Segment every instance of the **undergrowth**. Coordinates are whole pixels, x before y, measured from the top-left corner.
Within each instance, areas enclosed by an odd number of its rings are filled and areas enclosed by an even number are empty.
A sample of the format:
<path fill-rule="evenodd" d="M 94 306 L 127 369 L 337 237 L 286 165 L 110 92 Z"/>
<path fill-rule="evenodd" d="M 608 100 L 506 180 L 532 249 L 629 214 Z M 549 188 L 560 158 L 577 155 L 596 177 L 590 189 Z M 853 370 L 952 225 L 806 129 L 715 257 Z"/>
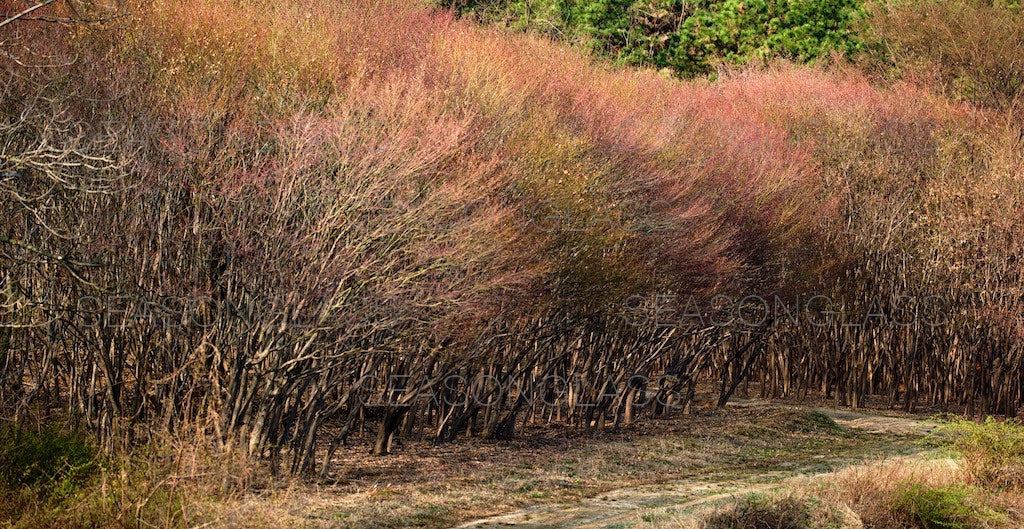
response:
<path fill-rule="evenodd" d="M 823 504 L 819 499 L 789 495 L 757 494 L 748 494 L 740 498 L 733 504 L 721 509 L 706 517 L 701 527 L 705 529 L 842 529 L 843 518 L 833 506 Z"/>
<path fill-rule="evenodd" d="M 898 487 L 894 504 L 895 512 L 904 514 L 916 522 L 923 529 L 968 529 L 992 526 L 999 526 L 1002 519 L 997 512 L 986 506 L 978 499 L 978 490 L 960 483 L 941 486 L 931 486 L 917 482 L 906 482 Z"/>
<path fill-rule="evenodd" d="M 49 426 L 38 430 L 11 426 L 0 427 L 0 486 L 13 490 L 25 488 L 35 491 L 40 497 L 62 500 L 76 493 L 93 476 L 100 466 L 97 451 L 84 432 L 64 430 L 56 426 Z"/>
<path fill-rule="evenodd" d="M 1014 420 L 999 420 L 988 416 L 983 422 L 960 419 L 954 419 L 946 422 L 931 435 L 930 443 L 948 448 L 958 456 L 973 483 L 978 486 L 1000 490 L 1019 490 L 1024 487 L 1024 425 Z"/>

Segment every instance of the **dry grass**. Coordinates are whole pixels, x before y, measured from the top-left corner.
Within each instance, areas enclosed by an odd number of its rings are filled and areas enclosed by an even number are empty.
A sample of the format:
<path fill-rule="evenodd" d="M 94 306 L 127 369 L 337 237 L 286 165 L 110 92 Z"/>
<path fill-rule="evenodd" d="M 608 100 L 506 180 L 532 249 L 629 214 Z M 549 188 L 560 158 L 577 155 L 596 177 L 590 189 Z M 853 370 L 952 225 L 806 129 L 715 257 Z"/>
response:
<path fill-rule="evenodd" d="M 851 529 L 844 511 L 810 497 L 795 495 L 778 496 L 750 494 L 738 500 L 735 504 L 717 510 L 704 516 L 699 527 L 706 529 Z"/>
<path fill-rule="evenodd" d="M 847 468 L 830 474 L 788 480 L 768 491 L 740 493 L 723 505 L 699 508 L 685 516 L 648 516 L 649 522 L 640 526 L 653 528 L 686 527 L 714 528 L 719 527 L 791 527 L 797 529 L 911 528 L 918 529 L 956 528 L 975 529 L 1015 528 L 1024 522 L 1024 496 L 1019 491 L 993 489 L 982 483 L 976 485 L 970 470 L 953 459 L 930 456 L 916 456 L 890 459 Z"/>
<path fill-rule="evenodd" d="M 773 488 L 751 492 L 740 491 L 730 498 L 687 509 L 686 515 L 652 514 L 640 517 L 641 522 L 632 526 L 654 529 L 685 528 L 709 529 L 718 527 L 745 528 L 840 529 L 937 529 L 942 528 L 987 529 L 1019 527 L 1024 515 L 1024 498 L 1018 493 L 995 492 L 963 485 L 966 475 L 958 464 L 948 459 L 930 459 L 918 457 L 880 461 L 852 467 L 830 474 L 788 480 Z"/>
<path fill-rule="evenodd" d="M 140 527 L 191 527 L 199 520 L 205 520 L 217 515 L 219 506 L 226 502 L 239 502 L 260 490 L 284 489 L 290 482 L 270 476 L 267 468 L 238 453 L 217 450 L 211 445 L 196 443 L 193 438 L 164 436 L 153 440 L 144 447 L 117 454 L 96 454 L 89 472 L 72 487 L 68 487 L 58 495 L 38 486 L 2 490 L 0 505 L 0 525 L 13 528 Z"/>

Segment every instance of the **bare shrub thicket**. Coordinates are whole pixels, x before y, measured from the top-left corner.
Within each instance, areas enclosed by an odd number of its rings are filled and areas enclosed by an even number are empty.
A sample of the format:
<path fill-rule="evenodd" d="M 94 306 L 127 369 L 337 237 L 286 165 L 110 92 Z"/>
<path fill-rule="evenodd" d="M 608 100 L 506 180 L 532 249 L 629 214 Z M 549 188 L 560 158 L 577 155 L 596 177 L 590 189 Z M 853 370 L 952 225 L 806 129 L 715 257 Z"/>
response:
<path fill-rule="evenodd" d="M 32 52 L 5 66 L 4 119 L 4 353 L 2 401 L 13 420 L 32 421 L 62 414 L 95 433 L 110 450 L 144 443 L 164 434 L 203 432 L 219 448 L 268 458 L 287 471 L 328 473 L 331 453 L 357 429 L 374 424 L 373 453 L 386 454 L 400 436 L 427 435 L 443 443 L 467 434 L 509 438 L 523 422 L 561 421 L 588 428 L 628 424 L 640 408 L 659 414 L 685 406 L 712 355 L 752 341 L 723 329 L 639 326 L 620 317 L 618 303 L 632 294 L 672 289 L 774 284 L 787 258 L 786 237 L 808 236 L 807 221 L 793 212 L 811 201 L 796 184 L 811 177 L 799 154 L 779 137 L 748 132 L 743 144 L 715 130 L 729 119 L 709 120 L 680 102 L 649 118 L 651 106 L 681 90 L 656 77 L 608 73 L 545 43 L 525 41 L 512 50 L 503 38 L 419 9 L 365 4 L 246 8 L 218 2 L 152 5 L 102 28 L 20 23 L 10 53 Z M 29 60 L 78 55 L 73 69 L 50 69 Z M 765 152 L 793 151 L 795 162 L 769 160 Z M 719 135 L 723 146 L 704 145 L 708 135 Z M 635 120 L 648 120 L 652 129 L 630 126 Z"/>
<path fill-rule="evenodd" d="M 1019 128 L 1005 121 L 1004 114 L 944 103 L 920 89 L 898 84 L 891 92 L 873 89 L 860 74 L 840 69 L 829 82 L 800 72 L 789 76 L 749 74 L 727 84 L 754 114 L 768 112 L 768 119 L 788 123 L 793 138 L 808 146 L 819 160 L 824 189 L 836 204 L 836 215 L 824 229 L 827 252 L 821 279 L 827 302 L 811 311 L 831 323 L 811 325 L 782 317 L 769 352 L 753 369 L 763 396 L 804 396 L 816 390 L 843 405 L 863 406 L 867 401 L 913 410 L 922 405 L 972 413 L 1019 414 L 1024 382 L 1024 351 L 1021 347 L 1023 302 L 1021 286 L 1024 215 L 1022 139 Z"/>
<path fill-rule="evenodd" d="M 943 2 L 928 0 L 898 0 L 890 2 L 875 2 L 872 7 L 871 25 L 872 35 L 882 50 L 890 74 L 927 83 L 954 98 L 1009 111 L 1019 121 L 1024 103 L 1024 16 L 1018 2 L 1006 2 L 999 0 L 958 0 Z"/>
<path fill-rule="evenodd" d="M 701 383 L 714 381 L 723 402 L 753 380 L 769 395 L 793 395 L 819 389 L 855 406 L 878 393 L 905 403 L 965 404 L 1010 412 L 1021 402 L 1020 340 L 1011 302 L 984 296 L 1019 284 L 1020 145 L 980 117 L 952 105 L 912 106 L 912 88 L 878 89 L 849 74 L 782 67 L 709 85 L 671 82 L 649 72 L 611 71 L 543 41 L 494 33 L 418 7 L 364 2 L 239 5 L 209 0 L 124 6 L 133 14 L 95 27 L 19 22 L 3 45 L 13 60 L 3 62 L 0 248 L 3 328 L 0 335 L 0 400 L 5 418 L 22 422 L 65 416 L 94 432 L 110 450 L 178 434 L 195 436 L 218 450 L 267 458 L 285 472 L 329 474 L 333 451 L 369 425 L 373 453 L 387 454 L 401 438 L 420 437 L 446 442 L 468 435 L 507 439 L 526 423 L 562 422 L 584 428 L 619 427 L 645 415 L 685 409 Z M 671 296 L 678 316 L 690 294 L 795 292 L 814 288 L 862 307 L 878 294 L 886 304 L 934 293 L 957 305 L 950 324 L 860 327 L 794 325 L 786 318 L 766 318 L 751 328 L 635 317 L 630 300 Z M 965 203 L 991 220 L 967 222 Z"/>

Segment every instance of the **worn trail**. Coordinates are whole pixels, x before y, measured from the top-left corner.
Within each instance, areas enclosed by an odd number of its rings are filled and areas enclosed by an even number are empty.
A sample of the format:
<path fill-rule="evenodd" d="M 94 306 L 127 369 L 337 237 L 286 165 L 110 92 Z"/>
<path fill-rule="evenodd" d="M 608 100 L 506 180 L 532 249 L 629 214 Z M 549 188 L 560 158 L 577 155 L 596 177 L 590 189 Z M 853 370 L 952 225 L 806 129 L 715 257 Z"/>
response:
<path fill-rule="evenodd" d="M 863 462 L 861 457 L 856 454 L 833 453 L 826 455 L 814 455 L 808 460 L 783 469 L 766 472 L 752 469 L 749 474 L 730 472 L 728 478 L 717 479 L 713 477 L 681 481 L 676 483 L 618 489 L 570 504 L 553 504 L 531 506 L 517 511 L 461 524 L 457 529 L 488 529 L 507 528 L 530 529 L 598 529 L 628 527 L 631 522 L 683 515 L 715 502 L 729 499 L 737 495 L 771 489 L 783 480 L 798 476 L 822 475 L 822 468 L 830 469 L 827 473 Z M 875 413 L 828 409 L 800 408 L 809 411 L 817 411 L 829 417 L 842 427 L 868 434 L 891 435 L 923 435 L 933 428 L 934 424 L 920 419 L 888 416 Z M 760 401 L 740 401 L 731 405 L 741 407 L 768 406 Z"/>

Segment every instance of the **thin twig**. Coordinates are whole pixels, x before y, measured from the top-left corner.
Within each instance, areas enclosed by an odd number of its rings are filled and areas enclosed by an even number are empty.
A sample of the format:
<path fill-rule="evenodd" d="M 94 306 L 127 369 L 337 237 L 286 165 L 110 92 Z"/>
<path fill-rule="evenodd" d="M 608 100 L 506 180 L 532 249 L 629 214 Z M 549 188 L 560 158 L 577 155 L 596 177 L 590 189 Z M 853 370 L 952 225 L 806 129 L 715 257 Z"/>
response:
<path fill-rule="evenodd" d="M 63 24 L 74 24 L 78 23 L 87 24 L 100 24 L 114 20 L 128 17 L 129 13 L 123 13 L 97 18 L 88 19 L 82 18 L 43 16 L 24 16 L 14 15 L 24 21 L 38 21 Z M 0 17 L 11 16 L 5 13 L 0 13 Z"/>
<path fill-rule="evenodd" d="M 0 23 L 0 28 L 20 18 L 41 8 L 54 2 L 56 0 L 44 0 L 44 1 L 34 6 L 28 8 L 17 14 L 6 19 Z"/>

